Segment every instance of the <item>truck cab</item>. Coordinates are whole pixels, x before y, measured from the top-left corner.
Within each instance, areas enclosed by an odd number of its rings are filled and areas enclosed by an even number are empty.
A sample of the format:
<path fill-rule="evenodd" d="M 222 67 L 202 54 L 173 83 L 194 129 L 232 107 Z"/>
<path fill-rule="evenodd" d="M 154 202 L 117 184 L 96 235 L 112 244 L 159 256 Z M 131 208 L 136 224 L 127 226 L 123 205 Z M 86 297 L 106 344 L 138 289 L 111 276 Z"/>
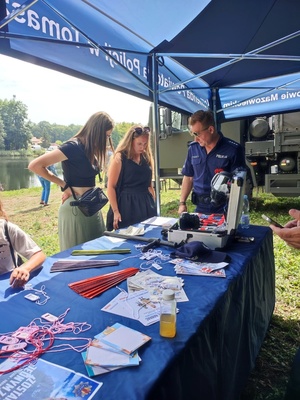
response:
<path fill-rule="evenodd" d="M 245 143 L 245 154 L 252 167 L 254 181 L 256 186 L 264 186 L 266 192 L 281 197 L 300 196 L 300 112 L 293 113 L 275 115 L 268 117 L 260 117 L 256 118 L 250 122 Z"/>
<path fill-rule="evenodd" d="M 246 161 L 248 168 L 246 193 L 251 197 L 253 187 L 263 187 L 266 193 L 271 193 L 275 196 L 281 197 L 300 196 L 300 111 L 294 113 L 255 117 L 246 119 L 225 122 L 221 124 L 220 129 L 225 136 L 240 143 L 244 148 Z M 159 171 L 161 179 L 171 179 L 180 184 L 182 180 L 181 170 L 185 160 L 189 144 L 193 139 L 189 132 L 188 119 L 190 115 L 177 112 L 164 107 L 159 107 L 159 139 L 158 143 L 159 159 Z M 152 125 L 152 109 L 150 109 L 149 127 Z"/>

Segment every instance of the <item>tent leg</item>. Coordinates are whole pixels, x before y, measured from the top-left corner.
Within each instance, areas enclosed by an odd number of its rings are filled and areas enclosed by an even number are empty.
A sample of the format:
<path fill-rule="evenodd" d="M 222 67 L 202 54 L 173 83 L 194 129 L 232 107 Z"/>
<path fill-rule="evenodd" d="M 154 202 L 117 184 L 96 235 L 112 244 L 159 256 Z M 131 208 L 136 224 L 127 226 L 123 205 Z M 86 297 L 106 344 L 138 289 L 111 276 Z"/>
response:
<path fill-rule="evenodd" d="M 160 216 L 161 211 L 160 204 L 161 206 L 160 195 L 160 180 L 159 157 L 159 118 L 158 95 L 158 66 L 156 57 L 155 52 L 152 56 L 152 72 L 153 104 L 153 111 L 152 115 L 154 132 L 153 131 L 154 155 L 155 182 L 156 194 L 156 201 L 157 215 Z"/>

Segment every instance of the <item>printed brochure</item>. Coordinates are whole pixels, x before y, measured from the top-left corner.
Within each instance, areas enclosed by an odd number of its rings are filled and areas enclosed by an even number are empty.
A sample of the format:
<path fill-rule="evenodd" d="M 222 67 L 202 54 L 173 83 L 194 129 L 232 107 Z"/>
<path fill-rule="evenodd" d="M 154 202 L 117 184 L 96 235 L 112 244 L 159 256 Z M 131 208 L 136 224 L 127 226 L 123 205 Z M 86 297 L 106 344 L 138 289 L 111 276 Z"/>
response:
<path fill-rule="evenodd" d="M 4 361 L 0 366 L 0 399 L 17 399 L 22 398 L 27 400 L 34 399 L 74 399 L 89 400 L 93 398 L 102 385 L 102 383 L 97 382 L 83 375 L 64 367 L 51 363 L 42 359 L 38 359 L 33 363 L 27 365 L 27 366 L 8 373 L 2 373 L 16 365 L 16 360 L 11 357 Z"/>

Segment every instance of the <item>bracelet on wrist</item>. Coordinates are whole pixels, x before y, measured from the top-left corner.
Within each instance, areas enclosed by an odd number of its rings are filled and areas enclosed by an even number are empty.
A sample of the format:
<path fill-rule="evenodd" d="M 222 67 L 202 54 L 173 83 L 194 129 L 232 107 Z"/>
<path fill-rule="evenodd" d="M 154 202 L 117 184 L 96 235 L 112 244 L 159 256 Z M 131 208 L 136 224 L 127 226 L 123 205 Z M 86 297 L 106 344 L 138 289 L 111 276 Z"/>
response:
<path fill-rule="evenodd" d="M 63 192 L 69 187 L 67 183 L 64 187 L 61 187 L 61 191 Z"/>
<path fill-rule="evenodd" d="M 179 205 L 183 205 L 186 206 L 186 202 L 185 201 L 181 201 L 180 200 Z"/>
<path fill-rule="evenodd" d="M 114 209 L 113 212 L 113 213 L 118 212 L 118 209 Z"/>

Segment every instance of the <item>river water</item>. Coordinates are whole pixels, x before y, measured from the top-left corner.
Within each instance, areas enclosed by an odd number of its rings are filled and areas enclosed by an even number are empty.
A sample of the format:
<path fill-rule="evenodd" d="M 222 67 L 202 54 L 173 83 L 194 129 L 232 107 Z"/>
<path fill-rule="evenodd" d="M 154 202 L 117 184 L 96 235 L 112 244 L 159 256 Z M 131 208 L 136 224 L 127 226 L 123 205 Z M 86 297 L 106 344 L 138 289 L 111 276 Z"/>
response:
<path fill-rule="evenodd" d="M 37 176 L 35 174 L 28 170 L 28 165 L 32 158 L 26 158 L 14 157 L 16 158 L 0 157 L 0 182 L 5 190 L 14 190 L 26 188 L 37 187 L 41 186 Z M 56 167 L 58 173 L 61 177 L 61 165 L 59 162 Z"/>

